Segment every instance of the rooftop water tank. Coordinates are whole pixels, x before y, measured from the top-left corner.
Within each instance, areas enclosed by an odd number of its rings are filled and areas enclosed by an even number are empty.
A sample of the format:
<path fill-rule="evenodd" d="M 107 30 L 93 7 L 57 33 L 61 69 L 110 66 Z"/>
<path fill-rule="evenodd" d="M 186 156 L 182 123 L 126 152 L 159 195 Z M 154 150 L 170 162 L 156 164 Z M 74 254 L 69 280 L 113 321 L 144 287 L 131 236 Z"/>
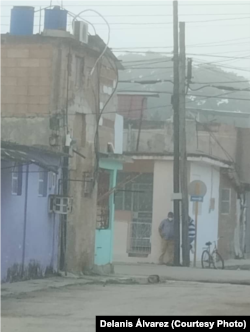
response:
<path fill-rule="evenodd" d="M 11 14 L 10 33 L 12 35 L 31 35 L 33 34 L 34 14 L 34 7 L 26 6 L 14 6 L 11 10 Z"/>
<path fill-rule="evenodd" d="M 55 6 L 53 9 L 45 9 L 44 29 L 47 30 L 62 30 L 66 31 L 67 25 L 67 11 L 65 10 L 61 10 L 59 6 Z"/>

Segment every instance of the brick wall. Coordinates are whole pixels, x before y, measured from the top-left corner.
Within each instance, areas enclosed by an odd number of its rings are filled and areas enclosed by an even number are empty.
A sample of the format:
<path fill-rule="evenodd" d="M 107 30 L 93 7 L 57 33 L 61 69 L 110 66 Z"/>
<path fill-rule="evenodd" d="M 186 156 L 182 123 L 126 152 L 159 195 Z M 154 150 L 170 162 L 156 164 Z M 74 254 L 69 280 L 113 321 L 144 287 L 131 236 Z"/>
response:
<path fill-rule="evenodd" d="M 1 72 L 2 76 L 1 83 L 1 100 L 2 116 L 20 116 L 34 114 L 39 114 L 43 115 L 48 114 L 50 110 L 51 80 L 52 54 L 52 46 L 48 44 L 44 45 L 34 44 L 23 44 L 10 43 L 2 45 L 1 64 Z"/>

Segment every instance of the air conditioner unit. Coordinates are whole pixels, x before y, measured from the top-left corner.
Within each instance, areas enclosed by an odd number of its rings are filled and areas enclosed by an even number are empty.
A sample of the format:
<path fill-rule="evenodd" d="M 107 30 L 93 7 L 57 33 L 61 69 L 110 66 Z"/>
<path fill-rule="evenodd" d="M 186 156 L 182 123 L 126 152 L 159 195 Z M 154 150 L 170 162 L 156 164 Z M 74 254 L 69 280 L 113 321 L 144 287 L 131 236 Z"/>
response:
<path fill-rule="evenodd" d="M 59 196 L 55 195 L 50 195 L 49 198 L 49 213 L 53 213 L 62 214 L 64 215 L 69 213 L 70 211 L 71 213 L 72 205 L 72 199 L 68 197 Z"/>
<path fill-rule="evenodd" d="M 86 44 L 88 43 L 88 24 L 82 21 L 75 21 L 74 24 L 74 37 L 79 41 Z"/>

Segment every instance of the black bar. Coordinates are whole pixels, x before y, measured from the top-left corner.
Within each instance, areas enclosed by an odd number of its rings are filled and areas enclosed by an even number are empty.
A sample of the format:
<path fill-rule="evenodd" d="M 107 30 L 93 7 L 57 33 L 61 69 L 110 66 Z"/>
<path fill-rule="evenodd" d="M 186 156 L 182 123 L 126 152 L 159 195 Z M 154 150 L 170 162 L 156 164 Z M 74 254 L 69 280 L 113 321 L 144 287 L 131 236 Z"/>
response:
<path fill-rule="evenodd" d="M 187 328 L 204 328 L 209 330 L 213 330 L 217 328 L 230 328 L 235 327 L 239 329 L 246 330 L 249 325 L 250 320 L 250 316 L 96 316 L 96 332 L 106 330 L 123 328 L 122 330 L 130 329 L 134 327 L 146 328 L 166 328 L 170 329 Z"/>

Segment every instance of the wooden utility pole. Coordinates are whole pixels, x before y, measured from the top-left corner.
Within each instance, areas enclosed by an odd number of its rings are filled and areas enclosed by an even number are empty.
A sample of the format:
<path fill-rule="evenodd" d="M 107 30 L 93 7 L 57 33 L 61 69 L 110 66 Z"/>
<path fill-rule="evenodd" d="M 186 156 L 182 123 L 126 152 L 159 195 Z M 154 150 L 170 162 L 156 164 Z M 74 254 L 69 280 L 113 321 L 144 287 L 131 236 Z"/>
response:
<path fill-rule="evenodd" d="M 186 121 L 185 98 L 185 80 L 186 66 L 185 43 L 185 22 L 180 22 L 179 25 L 180 54 L 179 65 L 180 76 L 179 95 L 179 105 L 180 141 L 180 176 L 182 199 L 181 211 L 182 219 L 182 258 L 184 266 L 189 266 L 190 262 L 190 258 L 189 255 L 190 251 L 188 237 L 188 215 L 189 217 L 188 208 L 188 202 L 189 204 L 188 195 L 187 162 L 186 141 Z"/>
<path fill-rule="evenodd" d="M 178 1 L 174 0 L 173 3 L 173 37 L 174 45 L 173 68 L 174 87 L 173 90 L 173 100 L 172 98 L 174 114 L 173 118 L 174 134 L 174 154 L 173 177 L 173 184 L 174 194 L 179 194 L 179 132 L 179 65 L 178 42 Z M 180 265 L 180 201 L 175 198 L 174 201 L 174 211 L 175 229 L 174 231 L 175 235 L 174 240 L 174 265 Z"/>

